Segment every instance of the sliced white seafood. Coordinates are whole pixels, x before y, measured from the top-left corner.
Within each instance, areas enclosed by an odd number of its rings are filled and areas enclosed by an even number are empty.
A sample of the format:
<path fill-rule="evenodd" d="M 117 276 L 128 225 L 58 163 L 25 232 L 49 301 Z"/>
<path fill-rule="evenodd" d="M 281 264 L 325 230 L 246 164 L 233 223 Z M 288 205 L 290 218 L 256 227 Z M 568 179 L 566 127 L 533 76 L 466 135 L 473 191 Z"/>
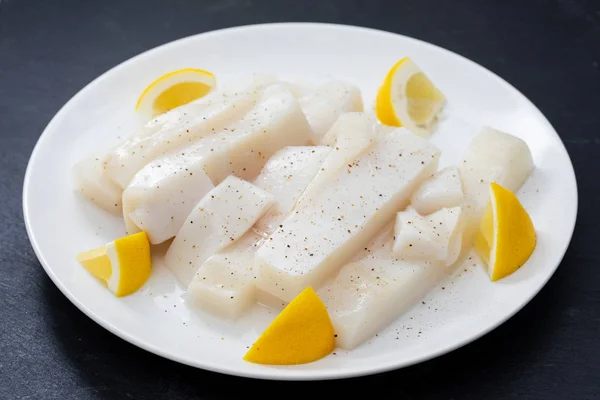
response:
<path fill-rule="evenodd" d="M 103 152 L 78 162 L 73 168 L 73 176 L 75 189 L 91 202 L 97 206 L 115 215 L 121 215 L 122 201 L 121 197 L 122 191 L 115 183 L 106 176 L 104 166 L 104 153 Z"/>
<path fill-rule="evenodd" d="M 351 350 L 373 337 L 410 308 L 443 279 L 449 269 L 440 262 L 420 261 L 406 261 L 395 257 L 392 251 L 394 242 L 392 227 L 386 229 L 377 237 L 350 263 L 344 266 L 338 274 L 317 291 L 326 306 L 337 336 L 336 345 L 342 349 Z"/>
<path fill-rule="evenodd" d="M 240 239 L 208 258 L 198 270 L 188 288 L 186 296 L 188 300 L 193 306 L 201 308 L 214 314 L 230 319 L 236 319 L 251 307 L 256 301 L 256 287 L 255 282 L 256 276 L 253 266 L 254 252 L 264 239 L 256 233 L 249 231 Z"/>
<path fill-rule="evenodd" d="M 253 183 L 273 195 L 277 201 L 275 206 L 262 218 L 257 222 L 255 229 L 268 236 L 290 212 L 311 181 L 320 169 L 325 159 L 332 150 L 326 146 L 288 146 L 275 153 L 265 165 Z"/>
<path fill-rule="evenodd" d="M 348 260 L 386 224 L 392 220 L 397 212 L 406 206 L 414 189 L 437 168 L 439 151 L 433 144 L 403 128 L 399 128 L 379 139 L 362 154 L 321 184 L 318 190 L 312 191 L 304 206 L 293 211 L 258 250 L 255 259 L 258 270 L 257 284 L 259 288 L 285 301 L 289 301 L 309 285 L 318 288 Z"/>
<path fill-rule="evenodd" d="M 180 108 L 157 116 L 149 121 L 137 131 L 110 149 L 91 155 L 74 165 L 73 172 L 75 189 L 97 206 L 116 215 L 122 215 L 122 198 L 123 187 L 115 182 L 108 173 L 109 158 L 113 160 L 116 153 L 128 153 L 124 150 L 137 143 L 142 145 L 149 137 L 153 137 L 162 130 L 173 130 L 182 125 L 181 116 L 189 110 L 206 110 L 211 107 L 235 103 L 234 99 L 243 93 L 255 88 L 260 92 L 268 85 L 276 81 L 276 76 L 272 74 L 258 73 L 237 79 L 228 84 L 221 90 L 213 92 L 202 98 Z M 129 218 L 125 215 L 126 227 L 133 232 L 138 230 Z"/>
<path fill-rule="evenodd" d="M 199 268 L 210 256 L 234 242 L 243 236 L 261 216 L 265 214 L 275 201 L 272 195 L 244 180 L 230 176 L 205 195 L 193 209 L 166 252 L 164 260 L 165 264 L 174 274 L 181 284 L 187 287 Z"/>
<path fill-rule="evenodd" d="M 363 101 L 360 89 L 348 83 L 337 80 L 332 80 L 318 87 L 313 91 L 299 98 L 301 106 L 313 131 L 313 140 L 315 144 L 318 144 L 338 118 L 345 112 L 359 112 L 363 111 Z"/>
<path fill-rule="evenodd" d="M 162 174 L 147 173 L 152 169 L 143 170 L 137 174 L 122 195 L 124 207 L 123 213 L 127 234 L 132 234 L 142 230 L 146 232 L 152 244 L 159 244 L 175 236 L 187 218 L 193 208 L 214 186 L 210 179 L 202 170 L 192 174 L 184 174 L 180 172 L 186 168 L 181 158 L 168 158 L 160 167 Z"/>
<path fill-rule="evenodd" d="M 165 201 L 171 193 L 171 203 L 178 201 L 177 215 L 188 215 L 196 203 L 191 200 L 202 196 L 209 187 L 204 177 L 206 174 L 213 183 L 217 184 L 230 175 L 238 176 L 243 179 L 254 179 L 272 154 L 289 145 L 305 145 L 309 142 L 310 128 L 295 98 L 286 90 L 276 85 L 266 89 L 256 106 L 239 121 L 219 132 L 202 139 L 178 152 L 157 159 L 148 164 L 137 173 L 132 184 L 123 192 L 123 206 L 128 230 L 134 229 L 132 222 L 141 230 L 151 229 L 157 240 L 165 240 L 175 235 L 181 226 L 180 218 L 175 218 L 174 211 Z M 157 212 L 148 213 L 150 207 Z"/>
<path fill-rule="evenodd" d="M 156 119 L 163 122 L 154 133 L 146 134 L 135 134 L 108 154 L 105 162 L 107 173 L 122 189 L 126 188 L 136 173 L 153 160 L 157 158 L 178 150 L 205 137 L 213 135 L 238 120 L 254 106 L 261 95 L 264 88 L 264 82 L 260 80 L 256 82 L 252 82 L 246 87 L 234 92 L 227 91 L 219 92 L 214 92 L 203 98 L 173 109 Z"/>
<path fill-rule="evenodd" d="M 375 125 L 377 125 L 377 121 L 374 116 L 360 112 L 348 112 L 342 114 L 333 124 L 321 140 L 320 145 L 335 146 L 340 136 L 344 136 L 351 139 L 351 135 L 357 132 L 372 132 Z"/>
<path fill-rule="evenodd" d="M 446 265 L 452 265 L 457 259 L 461 251 L 463 223 L 461 219 L 462 211 L 461 207 L 443 208 L 427 216 L 422 216 L 410 207 L 408 209 L 397 213 L 394 230 L 394 242 L 393 251 L 395 256 L 407 261 L 439 261 Z"/>
<path fill-rule="evenodd" d="M 415 192 L 411 198 L 411 205 L 420 215 L 427 215 L 435 212 L 443 208 L 455 207 L 461 205 L 463 198 L 463 193 L 460 173 L 457 167 L 451 166 L 439 171 L 429 179 L 422 184 Z"/>
<path fill-rule="evenodd" d="M 196 164 L 197 158 L 205 158 L 208 162 L 201 162 L 204 169 L 213 182 L 218 183 L 227 176 L 232 174 L 247 180 L 254 180 L 262 168 L 273 154 L 282 148 L 288 146 L 301 146 L 310 144 L 310 128 L 299 106 L 298 102 L 289 91 L 278 85 L 272 85 L 266 89 L 255 106 L 237 122 L 224 129 L 221 133 L 209 136 L 193 145 L 186 148 L 184 158 L 191 160 L 189 167 Z M 173 157 L 179 157 L 178 153 Z"/>
<path fill-rule="evenodd" d="M 390 131 L 381 126 L 372 116 L 360 113 L 354 113 L 350 114 L 344 114 L 334 125 L 331 129 L 337 132 L 331 136 L 336 138 L 335 144 L 330 152 L 323 162 L 320 169 L 311 181 L 302 195 L 297 201 L 294 208 L 297 209 L 310 204 L 311 200 L 320 190 L 320 186 L 337 175 L 338 171 L 352 163 L 372 145 L 380 137 L 384 136 Z"/>
<path fill-rule="evenodd" d="M 466 219 L 464 246 L 470 246 L 482 215 L 489 199 L 489 182 L 494 182 L 514 192 L 518 190 L 531 174 L 535 166 L 529 148 L 523 140 L 512 135 L 485 126 L 471 142 L 466 151 L 459 167 L 464 193 L 464 208 Z"/>
<path fill-rule="evenodd" d="M 271 157 L 253 183 L 275 197 L 275 203 L 266 214 L 258 220 L 253 229 L 233 244 L 214 254 L 201 266 L 188 289 L 188 295 L 193 304 L 215 314 L 231 319 L 236 319 L 256 301 L 256 275 L 254 267 L 254 254 L 260 245 L 280 223 L 289 212 L 312 178 L 331 149 L 325 146 L 289 146 L 279 151 Z"/>
<path fill-rule="evenodd" d="M 393 250 L 395 243 L 399 240 L 406 244 L 410 242 L 406 237 L 398 239 L 403 230 L 394 238 L 393 227 L 385 231 L 359 255 L 343 268 L 337 276 L 320 289 L 319 295 L 326 305 L 337 334 L 337 345 L 348 350 L 355 348 L 383 329 L 413 305 L 446 276 L 451 267 L 446 265 L 453 257 L 445 261 L 409 261 L 398 258 Z M 461 223 L 467 229 L 476 230 L 478 220 L 488 201 L 489 182 L 494 181 L 514 191 L 518 190 L 531 173 L 533 164 L 529 150 L 523 141 L 507 134 L 486 127 L 472 142 L 459 168 L 464 192 L 462 213 L 454 233 L 461 232 Z M 466 231 L 461 240 L 464 247 L 469 244 L 470 236 Z M 408 227 L 410 219 L 401 219 L 398 223 L 407 222 L 403 227 Z M 425 224 L 424 228 L 433 231 L 433 224 Z M 439 259 L 445 253 L 433 251 Z M 442 210 L 423 218 L 431 217 Z"/>

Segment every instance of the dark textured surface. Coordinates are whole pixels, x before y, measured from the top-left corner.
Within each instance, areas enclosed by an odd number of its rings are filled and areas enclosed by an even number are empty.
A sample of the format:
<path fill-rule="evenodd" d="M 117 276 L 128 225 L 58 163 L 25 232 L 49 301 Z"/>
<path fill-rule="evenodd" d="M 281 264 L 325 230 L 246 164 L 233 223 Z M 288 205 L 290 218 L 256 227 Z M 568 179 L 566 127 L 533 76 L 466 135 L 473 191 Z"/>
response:
<path fill-rule="evenodd" d="M 259 393 L 268 398 L 284 398 L 293 391 L 317 396 L 325 388 L 337 390 L 342 397 L 363 386 L 375 397 L 385 389 L 396 399 L 600 399 L 600 263 L 598 194 L 600 161 L 600 1 L 432 1 L 256 1 L 244 0 L 198 1 L 50 1 L 0 0 L 0 217 L 3 225 L 0 231 L 0 399 L 215 399 L 232 397 L 232 385 L 240 386 L 249 394 Z M 52 284 L 34 255 L 25 232 L 21 208 L 22 182 L 27 160 L 40 133 L 57 110 L 76 92 L 96 76 L 127 58 L 163 43 L 192 34 L 242 24 L 286 21 L 323 21 L 368 26 L 401 33 L 441 45 L 486 66 L 516 86 L 545 113 L 566 144 L 577 173 L 580 197 L 579 216 L 573 241 L 558 272 L 536 298 L 505 325 L 476 342 L 443 357 L 410 368 L 372 377 L 325 383 L 278 383 L 232 378 L 185 367 L 149 354 L 115 337 L 83 315 Z"/>

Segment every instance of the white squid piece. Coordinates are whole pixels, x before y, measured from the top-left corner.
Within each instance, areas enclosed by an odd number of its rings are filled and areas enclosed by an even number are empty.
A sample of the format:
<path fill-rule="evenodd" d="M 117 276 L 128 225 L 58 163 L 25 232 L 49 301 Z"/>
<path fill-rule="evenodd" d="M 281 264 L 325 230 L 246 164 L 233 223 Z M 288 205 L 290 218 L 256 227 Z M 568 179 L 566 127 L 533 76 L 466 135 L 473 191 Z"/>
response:
<path fill-rule="evenodd" d="M 203 175 L 208 176 L 213 184 L 218 184 L 230 174 L 247 180 L 255 178 L 272 154 L 289 145 L 306 145 L 310 140 L 310 129 L 296 99 L 286 90 L 278 86 L 272 86 L 265 91 L 259 101 L 242 119 L 219 132 L 202 139 L 178 152 L 157 159 L 148 164 L 139 171 L 132 184 L 123 192 L 123 207 L 127 230 L 143 229 L 158 240 L 165 240 L 175 235 L 181 226 L 179 218 L 175 219 L 171 205 L 164 202 L 171 192 L 174 197 L 171 201 L 180 201 L 177 212 L 180 216 L 189 214 L 197 201 L 203 196 L 210 187 Z M 146 212 L 151 209 L 156 212 Z"/>
<path fill-rule="evenodd" d="M 162 115 L 157 120 L 163 122 L 156 131 L 149 134 L 136 134 L 110 152 L 105 160 L 107 175 L 124 190 L 136 173 L 153 160 L 159 157 L 180 149 L 203 138 L 214 134 L 239 119 L 254 106 L 263 91 L 265 83 L 261 80 L 254 82 L 236 92 L 214 92 L 203 98 L 176 108 Z"/>
<path fill-rule="evenodd" d="M 106 176 L 104 168 L 104 153 L 100 153 L 96 155 L 78 162 L 73 168 L 74 185 L 77 191 L 98 207 L 115 215 L 121 215 L 122 203 L 121 195 L 123 191 L 113 181 Z"/>
<path fill-rule="evenodd" d="M 344 266 L 338 274 L 318 290 L 318 294 L 325 304 L 335 329 L 337 346 L 346 350 L 352 350 L 374 336 L 411 307 L 445 277 L 449 268 L 439 261 L 406 261 L 395 257 L 392 251 L 393 243 L 393 227 L 388 227 L 379 235 L 350 263 Z"/>
<path fill-rule="evenodd" d="M 123 212 L 127 235 L 144 230 L 152 244 L 159 244 L 173 237 L 180 229 L 193 208 L 214 186 L 212 182 L 203 171 L 185 174 L 185 164 L 182 158 L 167 158 L 160 166 L 161 174 L 150 173 L 154 169 L 144 169 L 136 175 L 123 194 Z"/>
<path fill-rule="evenodd" d="M 297 201 L 293 209 L 298 209 L 310 204 L 311 200 L 320 190 L 321 186 L 334 177 L 335 177 L 339 170 L 350 164 L 364 152 L 372 146 L 378 138 L 385 136 L 390 130 L 381 127 L 373 117 L 360 113 L 350 113 L 343 115 L 339 118 L 331 129 L 332 133 L 331 138 L 335 137 L 335 145 L 332 146 L 332 150 L 326 157 L 317 173 L 311 181 L 300 198 Z"/>
<path fill-rule="evenodd" d="M 256 233 L 249 231 L 242 238 L 208 258 L 194 276 L 187 290 L 187 297 L 192 305 L 231 320 L 237 319 L 256 302 L 256 287 L 255 282 L 256 276 L 253 261 L 255 251 L 265 239 Z"/>
<path fill-rule="evenodd" d="M 251 96 L 257 96 L 267 85 L 276 81 L 276 76 L 269 74 L 253 74 L 226 86 L 223 90 L 213 92 L 202 98 L 153 118 L 130 136 L 124 139 L 107 151 L 92 155 L 73 166 L 75 188 L 92 203 L 116 215 L 122 215 L 122 203 L 121 196 L 124 189 L 137 169 L 152 160 L 152 155 L 183 142 L 188 143 L 208 132 L 205 128 L 214 122 L 215 128 L 228 116 L 234 121 L 236 113 L 243 112 L 243 108 L 235 106 L 239 102 L 246 103 L 249 98 L 242 95 L 256 89 L 257 93 Z M 211 115 L 211 111 L 219 116 L 216 121 L 207 124 L 204 118 Z M 170 143 L 164 148 L 159 142 L 159 137 Z M 158 143 L 157 147 L 145 147 L 151 143 Z M 175 134 L 175 140 L 171 141 L 166 137 Z M 133 228 L 132 223 L 126 219 L 127 225 Z M 125 162 L 117 164 L 121 157 Z M 129 158 L 133 160 L 129 166 Z M 225 114 L 220 114 L 219 109 Z"/>
<path fill-rule="evenodd" d="M 349 112 L 362 112 L 364 108 L 361 92 L 358 88 L 345 82 L 336 80 L 332 80 L 320 86 L 313 91 L 298 98 L 304 112 L 313 131 L 313 142 L 318 144 L 338 118 L 344 113 Z"/>
<path fill-rule="evenodd" d="M 265 165 L 253 183 L 275 196 L 277 203 L 266 215 L 257 222 L 255 229 L 263 235 L 269 236 L 280 223 L 293 209 L 297 201 L 304 192 L 306 188 L 320 169 L 324 161 L 332 150 L 326 146 L 289 146 L 275 153 Z"/>
<path fill-rule="evenodd" d="M 453 207 L 461 205 L 464 197 L 462 187 L 459 169 L 453 166 L 445 168 L 438 172 L 420 186 L 411 197 L 411 205 L 420 215 L 427 215 L 435 212 L 443 208 Z"/>
<path fill-rule="evenodd" d="M 535 168 L 531 153 L 526 143 L 521 139 L 506 133 L 485 126 L 478 135 L 472 140 L 465 153 L 459 168 L 464 191 L 465 231 L 463 242 L 463 248 L 470 247 L 489 199 L 489 188 L 490 182 L 494 182 L 514 192 L 518 190 L 527 179 Z"/>
<path fill-rule="evenodd" d="M 383 135 L 392 131 L 397 128 L 380 124 L 373 115 L 362 112 L 346 112 L 341 115 L 330 128 L 322 139 L 320 144 L 335 147 L 340 137 L 344 137 L 346 141 L 351 143 L 356 140 L 360 147 L 361 140 L 366 133 L 370 133 L 379 135 Z"/>
<path fill-rule="evenodd" d="M 205 195 L 199 203 L 195 206 L 166 252 L 164 260 L 166 266 L 171 270 L 182 285 L 188 287 L 197 271 L 210 256 L 234 242 L 243 236 L 261 216 L 265 214 L 275 202 L 273 196 L 250 183 L 236 177 L 230 176 Z"/>
<path fill-rule="evenodd" d="M 211 256 L 199 269 L 188 289 L 188 296 L 193 304 L 215 314 L 231 319 L 237 319 L 257 301 L 256 276 L 254 265 L 254 256 L 256 251 L 274 229 L 289 212 L 312 178 L 331 149 L 325 146 L 290 146 L 281 150 L 271 157 L 253 183 L 275 197 L 276 202 L 264 216 L 259 219 L 252 229 L 236 242 Z"/>
<path fill-rule="evenodd" d="M 529 150 L 524 142 L 510 135 L 487 128 L 482 131 L 471 143 L 459 168 L 463 185 L 464 195 L 461 216 L 449 218 L 446 231 L 457 238 L 454 244 L 438 247 L 439 252 L 432 248 L 431 258 L 441 258 L 444 254 L 452 254 L 451 258 L 445 260 L 425 261 L 407 261 L 396 256 L 399 247 L 404 249 L 399 253 L 404 257 L 411 256 L 404 251 L 407 245 L 416 239 L 416 235 L 402 236 L 402 232 L 411 219 L 402 219 L 396 224 L 405 224 L 394 236 L 393 227 L 388 228 L 351 263 L 344 266 L 339 274 L 320 289 L 319 295 L 326 305 L 337 335 L 337 346 L 349 350 L 358 346 L 383 329 L 411 307 L 446 276 L 452 267 L 447 264 L 455 258 L 455 265 L 461 258 L 456 259 L 459 233 L 463 250 L 470 247 L 472 237 L 478 226 L 480 216 L 488 202 L 489 182 L 495 181 L 513 191 L 519 190 L 534 168 Z M 433 224 L 426 223 L 422 228 L 433 231 Z M 445 217 L 451 217 L 443 208 L 439 213 L 445 213 Z M 445 249 L 456 249 L 447 253 Z M 405 217 L 409 214 L 399 214 Z"/>
<path fill-rule="evenodd" d="M 381 138 L 368 148 L 364 153 L 321 184 L 318 190 L 313 190 L 302 207 L 294 209 L 256 253 L 255 261 L 258 268 L 258 288 L 285 301 L 290 301 L 307 286 L 319 287 L 378 232 L 385 224 L 391 221 L 397 212 L 406 206 L 414 189 L 436 169 L 440 152 L 433 144 L 403 128 L 399 128 Z"/>
<path fill-rule="evenodd" d="M 421 216 L 415 210 L 410 208 L 405 211 L 398 212 L 396 219 L 394 230 L 395 239 L 393 249 L 394 255 L 406 261 L 438 261 L 446 265 L 451 265 L 456 261 L 461 251 L 462 237 L 462 223 L 461 219 L 462 211 L 461 207 L 454 207 L 450 208 L 443 208 L 427 216 Z"/>

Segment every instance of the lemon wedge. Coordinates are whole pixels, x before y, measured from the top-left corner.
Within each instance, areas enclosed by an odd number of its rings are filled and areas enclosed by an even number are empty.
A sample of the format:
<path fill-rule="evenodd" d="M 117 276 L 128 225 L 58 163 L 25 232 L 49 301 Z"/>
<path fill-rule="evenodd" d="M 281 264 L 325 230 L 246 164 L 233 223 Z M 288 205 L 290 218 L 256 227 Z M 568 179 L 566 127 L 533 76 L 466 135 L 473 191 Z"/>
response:
<path fill-rule="evenodd" d="M 186 68 L 167 73 L 158 78 L 147 87 L 140 96 L 136 105 L 136 111 L 142 112 L 152 117 L 158 115 L 202 97 L 212 91 L 216 86 L 216 78 L 212 73 L 204 70 L 191 68 Z"/>
<path fill-rule="evenodd" d="M 536 246 L 536 233 L 530 217 L 514 193 L 498 184 L 491 182 L 490 187 L 490 200 L 483 216 L 478 234 L 475 241 L 475 247 L 477 252 L 488 267 L 488 272 L 493 282 L 510 275 L 522 266 L 529 258 Z"/>
<path fill-rule="evenodd" d="M 382 124 L 393 126 L 403 126 L 415 133 L 422 136 L 427 136 L 431 131 L 433 125 L 445 103 L 445 97 L 410 58 L 406 57 L 399 61 L 390 69 L 378 91 L 375 104 L 375 110 L 377 117 Z"/>
<path fill-rule="evenodd" d="M 97 278 L 113 293 L 118 297 L 126 296 L 135 292 L 144 284 L 150 275 L 151 269 L 151 262 L 150 245 L 146 232 L 141 232 L 118 239 L 98 248 L 78 254 L 77 259 L 93 276 Z"/>
<path fill-rule="evenodd" d="M 312 288 L 308 287 L 293 299 L 262 334 L 246 354 L 244 360 L 258 364 L 281 365 L 292 365 L 308 363 L 324 357 L 333 351 L 335 346 L 334 329 L 328 313 L 324 304 Z"/>

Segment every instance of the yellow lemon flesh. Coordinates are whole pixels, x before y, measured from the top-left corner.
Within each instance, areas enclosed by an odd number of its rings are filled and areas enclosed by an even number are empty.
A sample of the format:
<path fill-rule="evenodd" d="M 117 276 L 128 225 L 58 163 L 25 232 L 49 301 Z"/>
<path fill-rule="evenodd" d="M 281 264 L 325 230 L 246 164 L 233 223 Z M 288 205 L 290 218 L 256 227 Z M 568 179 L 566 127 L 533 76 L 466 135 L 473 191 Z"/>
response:
<path fill-rule="evenodd" d="M 151 260 L 150 245 L 146 232 L 140 232 L 116 240 L 98 248 L 78 254 L 77 259 L 93 276 L 97 278 L 112 292 L 118 297 L 126 296 L 135 292 L 147 281 L 151 272 Z"/>
<path fill-rule="evenodd" d="M 335 346 L 334 329 L 325 306 L 313 289 L 308 287 L 289 303 L 262 334 L 246 354 L 244 360 L 257 364 L 280 365 L 292 365 L 308 363 L 324 357 L 333 351 Z"/>
<path fill-rule="evenodd" d="M 530 217 L 513 192 L 493 182 L 490 185 L 490 200 L 482 219 L 479 232 L 475 241 L 475 249 L 488 267 L 488 272 L 492 281 L 496 281 L 510 275 L 522 266 L 529 258 L 536 246 L 536 233 Z"/>
<path fill-rule="evenodd" d="M 377 117 L 382 124 L 393 126 L 403 126 L 415 133 L 425 137 L 431 132 L 433 125 L 445 103 L 445 97 L 411 59 L 406 57 L 396 63 L 389 71 L 380 87 L 376 98 L 375 109 Z"/>
<path fill-rule="evenodd" d="M 140 96 L 136 105 L 136 111 L 140 111 L 145 113 L 152 117 L 161 114 L 197 99 L 203 97 L 213 90 L 216 86 L 216 78 L 212 73 L 204 70 L 191 68 L 187 68 L 170 72 L 158 78 L 147 87 Z"/>

